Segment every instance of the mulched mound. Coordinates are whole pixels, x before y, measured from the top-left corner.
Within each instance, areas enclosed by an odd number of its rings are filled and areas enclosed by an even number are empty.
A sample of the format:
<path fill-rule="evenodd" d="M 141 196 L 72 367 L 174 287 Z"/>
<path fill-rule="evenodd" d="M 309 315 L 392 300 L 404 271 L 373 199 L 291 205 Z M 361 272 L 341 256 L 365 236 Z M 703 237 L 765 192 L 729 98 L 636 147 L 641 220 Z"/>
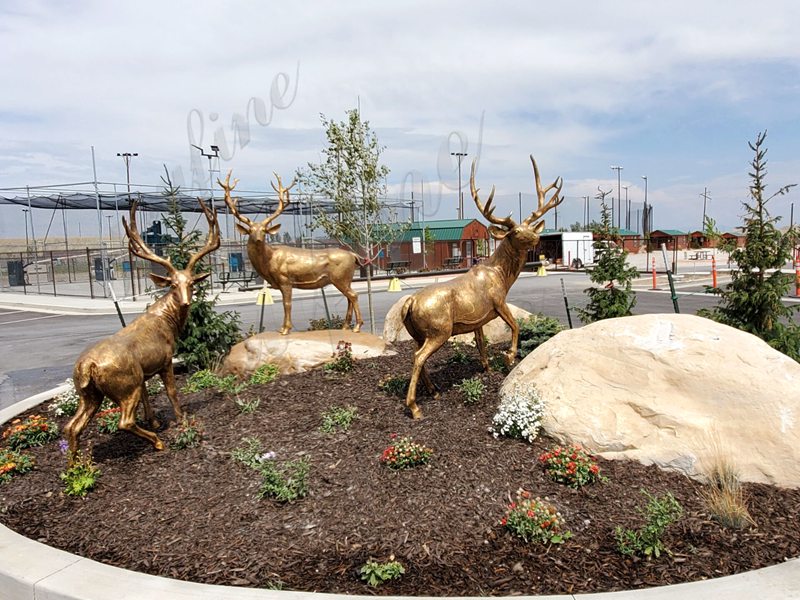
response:
<path fill-rule="evenodd" d="M 64 496 L 59 476 L 65 463 L 56 443 L 34 450 L 37 469 L 0 486 L 0 520 L 11 529 L 45 544 L 109 564 L 152 574 L 212 584 L 360 594 L 425 595 L 490 595 L 584 593 L 658 586 L 727 575 L 775 564 L 800 554 L 800 492 L 759 485 L 745 486 L 755 527 L 742 531 L 725 530 L 709 517 L 700 498 L 701 484 L 679 475 L 625 461 L 598 461 L 609 482 L 573 490 L 548 480 L 535 459 L 554 442 L 542 436 L 534 444 L 495 438 L 488 432 L 503 374 L 481 372 L 474 349 L 467 365 L 448 362 L 453 350 L 445 348 L 428 361 L 433 378 L 444 392 L 438 401 L 419 391 L 425 418 L 415 422 L 406 413 L 403 399 L 380 391 L 377 383 L 387 375 L 409 375 L 412 347 L 401 343 L 397 355 L 359 362 L 351 373 L 342 376 L 318 371 L 281 378 L 270 384 L 248 388 L 240 398 L 261 398 L 260 408 L 251 414 L 240 414 L 232 398 L 210 391 L 181 395 L 182 404 L 203 423 L 207 434 L 200 448 L 155 452 L 149 444 L 125 432 L 103 436 L 91 423 L 82 437 L 83 448 L 89 443 L 102 474 L 97 487 L 84 500 Z M 664 537 L 673 555 L 650 561 L 626 558 L 615 550 L 613 527 L 641 527 L 642 488 L 656 495 L 670 491 L 684 507 L 684 516 Z M 252 435 L 281 461 L 308 456 L 310 496 L 289 505 L 258 498 L 259 479 L 256 472 L 232 460 L 229 453 Z M 561 545 L 526 544 L 499 525 L 506 508 L 520 486 L 558 506 L 573 537 Z M 393 472 L 378 462 L 393 433 L 410 436 L 435 450 L 431 463 L 421 467 Z M 369 558 L 385 562 L 393 556 L 405 566 L 405 575 L 378 588 L 367 587 L 357 571 Z M 333 406 L 356 406 L 358 417 L 348 431 L 331 434 L 320 432 L 321 414 Z M 488 388 L 479 402 L 467 406 L 455 384 L 472 376 L 479 376 Z M 173 416 L 163 392 L 153 402 L 162 422 Z M 168 443 L 173 429 L 158 433 Z"/>

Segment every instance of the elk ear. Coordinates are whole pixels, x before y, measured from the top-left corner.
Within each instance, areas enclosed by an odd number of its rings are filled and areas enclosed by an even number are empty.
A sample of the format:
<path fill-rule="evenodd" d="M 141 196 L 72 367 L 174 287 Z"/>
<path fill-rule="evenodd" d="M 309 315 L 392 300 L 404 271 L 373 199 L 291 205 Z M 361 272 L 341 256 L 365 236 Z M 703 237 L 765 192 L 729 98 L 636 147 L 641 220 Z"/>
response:
<path fill-rule="evenodd" d="M 154 273 L 150 273 L 149 276 L 153 282 L 156 286 L 161 288 L 171 286 L 172 282 L 171 278 L 158 275 Z"/>
<path fill-rule="evenodd" d="M 282 224 L 277 224 L 275 225 L 270 227 L 265 231 L 269 234 L 273 235 L 280 229 L 281 225 Z"/>
<path fill-rule="evenodd" d="M 207 273 L 203 273 L 196 275 L 193 276 L 193 283 L 197 283 L 206 279 L 211 275 L 211 272 L 205 272 Z"/>
<path fill-rule="evenodd" d="M 490 225 L 488 228 L 489 233 L 491 234 L 493 238 L 497 240 L 501 240 L 506 237 L 509 231 L 503 228 L 498 227 L 494 225 Z"/>
<path fill-rule="evenodd" d="M 534 227 L 534 231 L 538 234 L 542 232 L 545 226 L 545 224 L 544 220 L 542 220 Z"/>
<path fill-rule="evenodd" d="M 237 221 L 235 225 L 236 229 L 240 234 L 244 235 L 248 235 L 251 233 L 250 232 L 249 228 L 244 226 L 244 225 Z"/>

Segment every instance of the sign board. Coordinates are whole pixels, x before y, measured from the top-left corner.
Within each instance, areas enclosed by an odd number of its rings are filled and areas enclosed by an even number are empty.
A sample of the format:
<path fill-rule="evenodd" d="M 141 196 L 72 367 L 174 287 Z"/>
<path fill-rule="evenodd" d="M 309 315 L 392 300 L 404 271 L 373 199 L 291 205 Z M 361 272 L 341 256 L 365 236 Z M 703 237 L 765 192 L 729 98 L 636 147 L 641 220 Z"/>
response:
<path fill-rule="evenodd" d="M 412 253 L 415 254 L 419 254 L 422 252 L 421 243 L 421 237 L 417 236 L 413 237 L 412 238 Z"/>

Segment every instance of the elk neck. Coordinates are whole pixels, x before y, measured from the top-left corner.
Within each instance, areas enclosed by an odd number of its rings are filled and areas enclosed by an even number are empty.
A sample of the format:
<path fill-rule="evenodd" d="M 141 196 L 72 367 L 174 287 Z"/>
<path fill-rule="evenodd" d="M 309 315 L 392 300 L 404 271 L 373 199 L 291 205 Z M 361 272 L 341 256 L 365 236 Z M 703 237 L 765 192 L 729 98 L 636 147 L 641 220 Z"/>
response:
<path fill-rule="evenodd" d="M 263 236 L 255 236 L 251 234 L 248 238 L 247 246 L 249 259 L 258 272 L 263 272 L 266 270 L 268 263 L 272 256 L 273 249 L 269 242 L 266 241 Z"/>
<path fill-rule="evenodd" d="M 170 290 L 147 309 L 147 313 L 167 322 L 172 330 L 177 335 L 182 329 L 188 316 L 189 306 L 185 306 L 181 305 L 177 294 L 174 290 Z"/>
<path fill-rule="evenodd" d="M 505 283 L 507 291 L 511 287 L 518 277 L 526 261 L 528 248 L 523 246 L 511 235 L 507 235 L 499 244 L 492 255 L 482 263 L 484 266 L 493 268 L 499 271 Z"/>

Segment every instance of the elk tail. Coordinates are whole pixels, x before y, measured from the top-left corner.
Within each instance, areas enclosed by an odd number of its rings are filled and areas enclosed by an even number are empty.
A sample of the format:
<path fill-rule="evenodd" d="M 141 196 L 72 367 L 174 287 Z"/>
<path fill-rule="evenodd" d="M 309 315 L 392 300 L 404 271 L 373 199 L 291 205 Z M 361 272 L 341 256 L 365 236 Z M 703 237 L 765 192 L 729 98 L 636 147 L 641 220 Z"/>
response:
<path fill-rule="evenodd" d="M 73 374 L 74 385 L 76 390 L 86 390 L 92 383 L 94 367 L 94 362 L 90 361 L 80 361 L 75 367 Z"/>
<path fill-rule="evenodd" d="M 406 299 L 401 309 L 401 320 L 405 323 L 407 316 L 411 311 L 414 301 L 414 296 L 410 296 L 410 297 Z"/>

